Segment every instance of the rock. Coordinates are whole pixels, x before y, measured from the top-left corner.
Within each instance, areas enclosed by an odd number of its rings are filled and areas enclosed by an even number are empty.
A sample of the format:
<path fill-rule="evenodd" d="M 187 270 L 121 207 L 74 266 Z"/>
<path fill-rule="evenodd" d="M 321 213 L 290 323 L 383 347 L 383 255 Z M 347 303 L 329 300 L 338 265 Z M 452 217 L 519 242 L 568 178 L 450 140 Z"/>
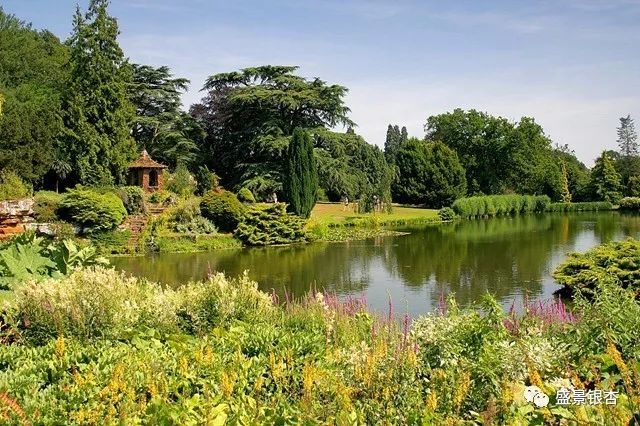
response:
<path fill-rule="evenodd" d="M 27 199 L 0 201 L 0 239 L 4 238 L 8 238 L 16 234 L 23 233 L 26 229 L 25 224 L 32 222 L 34 222 L 34 213 L 33 208 L 34 204 L 34 200 L 30 198 Z"/>

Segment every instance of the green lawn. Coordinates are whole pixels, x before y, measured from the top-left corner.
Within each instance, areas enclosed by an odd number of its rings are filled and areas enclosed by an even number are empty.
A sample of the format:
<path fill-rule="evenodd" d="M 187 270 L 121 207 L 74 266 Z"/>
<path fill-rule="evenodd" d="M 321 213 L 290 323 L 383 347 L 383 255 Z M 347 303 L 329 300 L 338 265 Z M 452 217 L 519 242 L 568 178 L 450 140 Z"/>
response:
<path fill-rule="evenodd" d="M 346 221 L 376 217 L 383 223 L 388 222 L 421 221 L 419 220 L 434 221 L 438 220 L 437 210 L 411 207 L 404 207 L 397 205 L 393 205 L 392 213 L 375 213 L 361 214 L 354 211 L 355 204 L 351 203 L 348 209 L 341 203 L 317 203 L 312 212 L 311 219 L 313 222 L 324 223 L 342 223 Z"/>

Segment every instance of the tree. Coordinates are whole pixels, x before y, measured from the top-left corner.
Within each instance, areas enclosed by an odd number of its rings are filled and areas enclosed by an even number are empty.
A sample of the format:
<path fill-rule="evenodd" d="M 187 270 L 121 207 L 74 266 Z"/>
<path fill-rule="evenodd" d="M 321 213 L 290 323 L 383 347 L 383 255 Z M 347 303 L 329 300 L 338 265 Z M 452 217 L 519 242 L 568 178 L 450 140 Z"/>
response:
<path fill-rule="evenodd" d="M 400 137 L 400 143 L 402 143 L 408 140 L 408 134 L 407 130 L 405 126 L 403 126 L 401 130 Z"/>
<path fill-rule="evenodd" d="M 622 197 L 621 191 L 622 187 L 620 174 L 616 171 L 613 163 L 605 151 L 596 161 L 591 173 L 591 183 L 590 185 L 593 193 L 599 200 L 608 201 L 612 203 L 617 203 Z"/>
<path fill-rule="evenodd" d="M 54 160 L 55 146 L 56 140 L 62 130 L 61 109 L 61 98 L 68 75 L 65 65 L 68 61 L 68 49 L 50 32 L 33 30 L 31 25 L 21 21 L 12 15 L 8 15 L 0 7 L 0 112 L 0 169 L 10 169 L 17 173 L 21 179 L 36 186 L 41 186 L 43 178 L 49 170 Z"/>
<path fill-rule="evenodd" d="M 311 138 L 309 134 L 301 128 L 297 128 L 294 132 L 292 140 L 288 148 L 287 166 L 284 183 L 284 191 L 286 199 L 289 203 L 289 210 L 293 213 L 301 217 L 307 218 L 309 217 L 317 199 L 318 177 Z"/>
<path fill-rule="evenodd" d="M 398 125 L 393 125 L 389 124 L 388 126 L 386 138 L 384 148 L 385 158 L 389 164 L 395 164 L 395 155 L 401 145 L 408 138 L 406 127 L 403 127 L 401 131 Z"/>
<path fill-rule="evenodd" d="M 635 130 L 634 121 L 629 114 L 625 117 L 620 117 L 620 126 L 617 130 L 618 137 L 617 141 L 620 149 L 620 153 L 624 156 L 637 156 L 639 153 L 637 138 L 637 134 Z"/>
<path fill-rule="evenodd" d="M 510 191 L 533 194 L 546 194 L 555 198 L 559 197 L 560 168 L 553 160 L 553 152 L 550 139 L 545 135 L 543 129 L 532 118 L 524 117 L 517 123 L 513 123 L 501 117 L 495 117 L 481 111 L 456 109 L 452 112 L 429 117 L 425 126 L 427 140 L 440 140 L 456 152 L 466 172 L 469 193 L 499 194 Z"/>
<path fill-rule="evenodd" d="M 192 117 L 180 109 L 182 105 L 180 95 L 188 89 L 189 80 L 182 78 L 174 78 L 168 67 L 164 66 L 156 68 L 150 66 L 133 64 L 132 68 L 133 72 L 132 83 L 129 87 L 129 96 L 136 109 L 136 117 L 133 125 L 132 136 L 136 140 L 139 150 L 145 148 L 156 160 L 173 168 L 180 164 L 187 165 L 196 170 L 198 147 L 197 142 L 201 142 L 205 136 L 204 132 Z"/>
<path fill-rule="evenodd" d="M 562 171 L 561 194 L 560 193 L 562 202 L 566 203 L 570 203 L 572 198 L 571 193 L 569 189 L 569 184 L 567 168 L 565 163 L 563 162 L 561 167 Z"/>
<path fill-rule="evenodd" d="M 315 151 L 319 177 L 319 187 L 323 189 L 331 201 L 339 201 L 345 196 L 350 200 L 365 200 L 374 196 L 380 197 L 384 203 L 391 203 L 390 187 L 393 176 L 393 170 L 387 163 L 383 152 L 376 146 L 369 144 L 360 136 L 354 133 L 344 133 L 334 132 L 321 128 L 313 130 Z"/>
<path fill-rule="evenodd" d="M 581 162 L 577 158 L 572 150 L 559 149 L 557 145 L 553 152 L 553 157 L 551 161 L 556 164 L 561 164 L 565 167 L 568 186 L 571 197 L 571 201 L 575 202 L 580 201 L 587 201 L 591 199 L 591 195 L 589 193 L 589 181 L 590 183 L 589 169 Z"/>
<path fill-rule="evenodd" d="M 208 78 L 203 89 L 208 92 L 202 101 L 191 108 L 191 112 L 208 134 L 200 150 L 208 166 L 219 174 L 223 185 L 236 188 L 247 186 L 258 196 L 257 185 L 274 190 L 281 188 L 288 144 L 296 127 L 309 130 L 319 127 L 333 127 L 337 125 L 354 125 L 348 117 L 349 110 L 344 104 L 343 99 L 347 92 L 345 86 L 331 85 L 317 78 L 311 80 L 295 75 L 297 67 L 265 65 L 233 72 L 214 75 Z"/>
<path fill-rule="evenodd" d="M 438 208 L 451 205 L 456 198 L 463 197 L 466 193 L 466 182 L 465 171 L 461 164 L 455 151 L 438 141 L 426 141 L 412 138 L 403 143 L 396 155 L 396 162 L 399 172 L 399 176 L 393 187 L 393 198 L 399 203 L 418 204 L 433 208 Z"/>
<path fill-rule="evenodd" d="M 124 182 L 128 164 L 137 155 L 135 142 L 130 135 L 130 125 L 134 117 L 134 108 L 127 96 L 127 86 L 131 81 L 131 73 L 117 40 L 119 32 L 116 19 L 108 15 L 109 0 L 91 0 L 87 13 L 83 16 L 78 8 L 74 20 L 73 32 L 68 44 L 71 50 L 71 78 L 64 102 L 64 112 L 65 134 L 61 141 L 60 150 L 72 165 L 72 180 L 87 185 L 119 183 Z"/>
<path fill-rule="evenodd" d="M 640 161 L 638 145 L 634 122 L 630 115 L 620 118 L 620 125 L 617 129 L 618 139 L 617 141 L 620 149 L 619 159 L 615 160 L 615 165 L 622 178 L 622 182 L 625 189 L 625 194 L 629 195 L 627 189 L 629 185 L 629 181 L 632 176 L 640 175 Z"/>

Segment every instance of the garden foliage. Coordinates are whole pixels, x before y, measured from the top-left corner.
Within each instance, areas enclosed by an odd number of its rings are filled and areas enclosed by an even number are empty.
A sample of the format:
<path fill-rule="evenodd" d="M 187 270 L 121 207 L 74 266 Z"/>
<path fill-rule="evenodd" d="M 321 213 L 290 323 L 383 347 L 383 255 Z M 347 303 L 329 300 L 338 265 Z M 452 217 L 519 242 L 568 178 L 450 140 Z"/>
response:
<path fill-rule="evenodd" d="M 547 207 L 547 211 L 552 212 L 566 212 L 589 211 L 608 211 L 613 209 L 613 205 L 609 202 L 605 201 L 601 201 L 597 202 L 586 202 L 566 203 L 562 202 L 556 203 L 552 203 Z"/>
<path fill-rule="evenodd" d="M 62 195 L 51 191 L 38 191 L 34 197 L 34 204 L 33 208 L 36 221 L 43 223 L 58 221 L 58 211 L 62 199 Z"/>
<path fill-rule="evenodd" d="M 0 201 L 5 200 L 12 200 L 25 198 L 31 196 L 31 188 L 23 182 L 17 174 L 11 171 L 5 169 L 0 172 Z"/>
<path fill-rule="evenodd" d="M 549 197 L 545 196 L 515 195 L 494 195 L 490 196 L 477 196 L 459 199 L 454 202 L 452 207 L 456 214 L 464 218 L 483 217 L 490 217 L 523 213 L 543 212 L 546 211 L 550 203 Z"/>
<path fill-rule="evenodd" d="M 123 186 L 125 187 L 118 188 L 116 192 L 122 201 L 125 208 L 128 214 L 139 214 L 146 213 L 146 206 L 144 192 L 141 187 L 133 186 Z"/>
<path fill-rule="evenodd" d="M 306 221 L 295 215 L 287 213 L 285 205 L 281 203 L 276 203 L 263 208 L 254 208 L 248 211 L 239 225 L 236 231 L 235 236 L 247 245 L 258 246 L 280 244 L 286 244 L 309 241 L 309 236 L 305 228 Z"/>
<path fill-rule="evenodd" d="M 122 201 L 117 195 L 112 192 L 100 193 L 94 190 L 78 187 L 65 193 L 60 204 L 59 215 L 64 219 L 80 226 L 85 233 L 92 233 L 112 230 L 122 223 L 127 214 L 127 212 Z"/>
<path fill-rule="evenodd" d="M 583 293 L 588 296 L 593 296 L 594 289 L 603 276 L 608 276 L 613 282 L 626 289 L 630 289 L 640 295 L 640 241 L 628 238 L 627 240 L 603 244 L 584 253 L 573 253 L 554 271 L 554 279 L 572 293 Z"/>
<path fill-rule="evenodd" d="M 626 197 L 621 200 L 619 205 L 619 209 L 625 211 L 634 211 L 639 212 L 640 210 L 640 197 Z"/>
<path fill-rule="evenodd" d="M 231 232 L 235 230 L 244 215 L 245 207 L 238 199 L 236 195 L 231 192 L 224 190 L 214 190 L 206 193 L 202 198 L 200 208 L 203 216 L 208 219 L 223 232 Z"/>
<path fill-rule="evenodd" d="M 251 204 L 256 202 L 256 200 L 253 194 L 249 188 L 243 187 L 238 192 L 237 196 L 240 202 L 247 203 Z"/>

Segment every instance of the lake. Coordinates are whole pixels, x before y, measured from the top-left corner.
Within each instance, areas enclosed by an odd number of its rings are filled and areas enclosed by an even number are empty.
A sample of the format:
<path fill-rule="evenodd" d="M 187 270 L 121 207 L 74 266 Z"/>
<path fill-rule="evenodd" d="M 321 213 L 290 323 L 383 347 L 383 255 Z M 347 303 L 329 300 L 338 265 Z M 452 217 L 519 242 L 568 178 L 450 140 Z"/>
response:
<path fill-rule="evenodd" d="M 251 248 L 191 254 L 164 254 L 145 257 L 115 258 L 111 260 L 116 268 L 172 286 L 204 278 L 211 271 L 219 271 L 235 277 L 247 270 L 262 290 L 300 297 L 312 289 L 328 291 L 343 296 L 364 296 L 370 308 L 377 311 L 386 311 L 391 297 L 395 312 L 408 313 L 413 316 L 435 310 L 443 294 L 453 293 L 460 304 L 476 302 L 487 292 L 493 293 L 505 308 L 522 303 L 523 298 L 548 300 L 559 287 L 550 275 L 571 251 L 584 251 L 603 242 L 622 239 L 628 236 L 640 238 L 640 216 L 620 214 L 616 212 L 529 215 L 399 229 L 408 235 L 338 243 L 320 243 L 281 247 Z"/>

